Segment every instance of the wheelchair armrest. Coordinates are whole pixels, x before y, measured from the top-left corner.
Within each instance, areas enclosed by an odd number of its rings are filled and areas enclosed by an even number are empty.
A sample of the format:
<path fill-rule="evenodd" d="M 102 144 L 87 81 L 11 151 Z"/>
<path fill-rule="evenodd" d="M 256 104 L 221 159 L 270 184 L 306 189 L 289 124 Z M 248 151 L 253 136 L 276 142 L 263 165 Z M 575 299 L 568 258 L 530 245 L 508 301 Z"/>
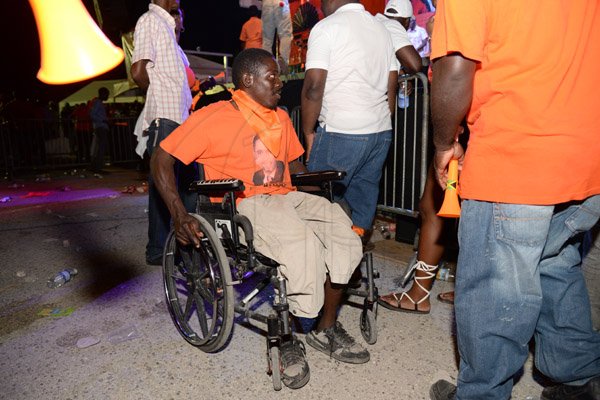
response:
<path fill-rule="evenodd" d="M 326 171 L 320 171 L 300 173 L 291 175 L 292 184 L 295 186 L 303 186 L 320 185 L 325 182 L 329 182 L 333 181 L 342 180 L 346 175 L 346 171 L 338 171 L 328 170 Z"/>
<path fill-rule="evenodd" d="M 245 189 L 243 182 L 240 180 L 231 178 L 229 179 L 201 180 L 192 182 L 189 187 L 190 191 L 207 194 L 212 193 L 219 192 L 242 191 Z"/>

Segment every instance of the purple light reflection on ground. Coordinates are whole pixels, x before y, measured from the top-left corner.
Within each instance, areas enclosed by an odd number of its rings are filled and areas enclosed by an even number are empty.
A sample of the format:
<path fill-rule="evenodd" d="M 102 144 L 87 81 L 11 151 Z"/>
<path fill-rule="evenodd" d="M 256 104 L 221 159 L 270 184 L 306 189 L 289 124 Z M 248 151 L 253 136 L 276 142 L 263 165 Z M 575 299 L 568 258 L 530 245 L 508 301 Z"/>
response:
<path fill-rule="evenodd" d="M 11 200 L 0 204 L 0 209 L 19 206 L 37 205 L 51 203 L 61 203 L 100 198 L 106 198 L 120 195 L 120 193 L 111 189 L 103 188 L 98 189 L 76 190 L 67 191 L 53 190 L 47 191 L 45 192 L 50 192 L 46 195 L 40 196 L 35 195 L 36 192 L 24 192 L 8 193 L 3 191 L 1 197 L 10 196 Z"/>

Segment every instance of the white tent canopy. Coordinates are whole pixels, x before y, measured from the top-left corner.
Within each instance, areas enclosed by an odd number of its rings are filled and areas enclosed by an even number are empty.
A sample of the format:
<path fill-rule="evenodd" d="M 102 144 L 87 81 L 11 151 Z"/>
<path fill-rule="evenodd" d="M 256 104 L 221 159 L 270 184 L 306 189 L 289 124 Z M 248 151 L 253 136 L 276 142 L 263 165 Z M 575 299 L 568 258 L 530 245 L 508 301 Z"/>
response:
<path fill-rule="evenodd" d="M 118 80 L 99 80 L 93 81 L 64 99 L 58 104 L 61 111 L 67 103 L 72 106 L 86 102 L 98 96 L 98 89 L 105 86 L 109 91 L 108 103 L 117 103 L 144 102 L 144 97 L 134 83 L 126 79 L 120 79 Z M 185 52 L 190 63 L 190 68 L 194 71 L 195 77 L 201 81 L 211 76 L 218 77 L 217 81 L 224 83 L 231 82 L 231 68 L 227 66 L 232 56 L 230 54 L 190 51 L 186 50 Z M 221 59 L 223 63 L 216 62 L 200 56 L 202 55 L 210 56 L 214 58 Z"/>
<path fill-rule="evenodd" d="M 184 50 L 190 63 L 190 68 L 194 71 L 195 77 L 201 81 L 211 76 L 215 77 L 222 76 L 218 81 L 225 83 L 231 82 L 231 68 L 228 66 L 231 61 L 232 55 L 224 53 L 218 53 Z M 212 61 L 207 58 L 209 56 L 219 60 L 221 62 Z"/>
<path fill-rule="evenodd" d="M 108 103 L 128 103 L 137 101 L 140 102 L 144 102 L 144 97 L 136 94 L 136 90 L 131 90 L 132 88 L 127 80 L 120 79 L 122 80 L 101 80 L 93 81 L 88 84 L 59 102 L 59 108 L 62 110 L 67 104 L 73 106 L 81 103 L 85 103 L 98 96 L 98 90 L 102 87 L 106 87 L 109 91 Z"/>

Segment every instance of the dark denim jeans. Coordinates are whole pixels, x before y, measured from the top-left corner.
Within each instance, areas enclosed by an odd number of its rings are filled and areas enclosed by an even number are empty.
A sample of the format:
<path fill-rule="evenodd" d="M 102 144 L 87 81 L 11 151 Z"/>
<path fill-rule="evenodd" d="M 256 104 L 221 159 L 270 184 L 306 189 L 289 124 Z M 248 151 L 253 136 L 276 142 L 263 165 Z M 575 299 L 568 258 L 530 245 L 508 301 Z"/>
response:
<path fill-rule="evenodd" d="M 170 214 L 157 189 L 150 174 L 148 180 L 149 185 L 148 230 L 148 242 L 146 248 L 146 260 L 155 260 L 162 257 L 165 242 L 171 226 Z M 174 168 L 177 179 L 178 192 L 187 211 L 194 212 L 197 197 L 195 193 L 188 191 L 189 184 L 198 178 L 198 172 L 196 162 L 187 166 L 179 161 L 176 161 Z M 147 152 L 151 158 L 154 149 L 160 142 L 179 126 L 176 122 L 166 119 L 155 119 L 148 128 L 148 137 Z"/>
<path fill-rule="evenodd" d="M 379 192 L 379 182 L 382 174 L 382 170 L 392 139 L 392 130 L 368 134 L 345 134 L 325 131 L 326 129 L 319 127 L 316 132 L 308 164 L 308 171 L 328 170 L 332 169 L 346 172 L 346 176 L 343 180 L 334 183 L 334 193 L 337 200 L 344 200 L 351 209 L 353 224 L 364 229 L 371 229 L 376 209 Z"/>
<path fill-rule="evenodd" d="M 101 171 L 105 164 L 105 154 L 108 143 L 109 128 L 105 127 L 99 127 L 94 130 L 92 143 L 90 152 L 91 158 L 91 165 L 90 167 L 93 172 L 97 172 Z"/>
<path fill-rule="evenodd" d="M 600 194 L 584 201 L 555 206 L 540 206 L 494 203 L 470 200 L 463 201 L 459 231 L 460 248 L 457 273 L 455 309 L 460 365 L 457 399 L 508 399 L 511 394 L 514 376 L 523 365 L 528 355 L 530 338 L 535 337 L 535 364 L 540 371 L 557 382 L 579 385 L 600 374 L 600 335 L 592 329 L 589 299 L 581 268 L 581 246 L 585 232 L 595 225 L 600 215 Z"/>

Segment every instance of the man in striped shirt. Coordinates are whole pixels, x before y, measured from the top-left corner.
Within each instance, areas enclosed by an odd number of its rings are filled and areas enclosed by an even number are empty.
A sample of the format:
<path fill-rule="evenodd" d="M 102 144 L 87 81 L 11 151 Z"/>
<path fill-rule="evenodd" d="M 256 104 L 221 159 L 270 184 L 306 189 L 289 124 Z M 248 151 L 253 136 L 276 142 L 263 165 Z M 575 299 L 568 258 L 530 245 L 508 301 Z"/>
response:
<path fill-rule="evenodd" d="M 175 22 L 171 12 L 179 12 L 179 0 L 152 0 L 148 11 L 139 18 L 134 33 L 134 50 L 131 69 L 131 75 L 140 88 L 147 90 L 145 106 L 139 121 L 144 131 L 139 146 L 146 146 L 146 150 L 150 156 L 157 145 L 188 117 L 192 99 L 187 80 L 185 68 L 178 46 L 175 34 Z M 146 260 L 149 265 L 161 265 L 164 242 L 170 228 L 169 212 L 149 176 L 149 214 L 148 243 L 146 247 Z M 187 210 L 194 208 L 195 198 L 192 194 L 179 190 Z"/>

